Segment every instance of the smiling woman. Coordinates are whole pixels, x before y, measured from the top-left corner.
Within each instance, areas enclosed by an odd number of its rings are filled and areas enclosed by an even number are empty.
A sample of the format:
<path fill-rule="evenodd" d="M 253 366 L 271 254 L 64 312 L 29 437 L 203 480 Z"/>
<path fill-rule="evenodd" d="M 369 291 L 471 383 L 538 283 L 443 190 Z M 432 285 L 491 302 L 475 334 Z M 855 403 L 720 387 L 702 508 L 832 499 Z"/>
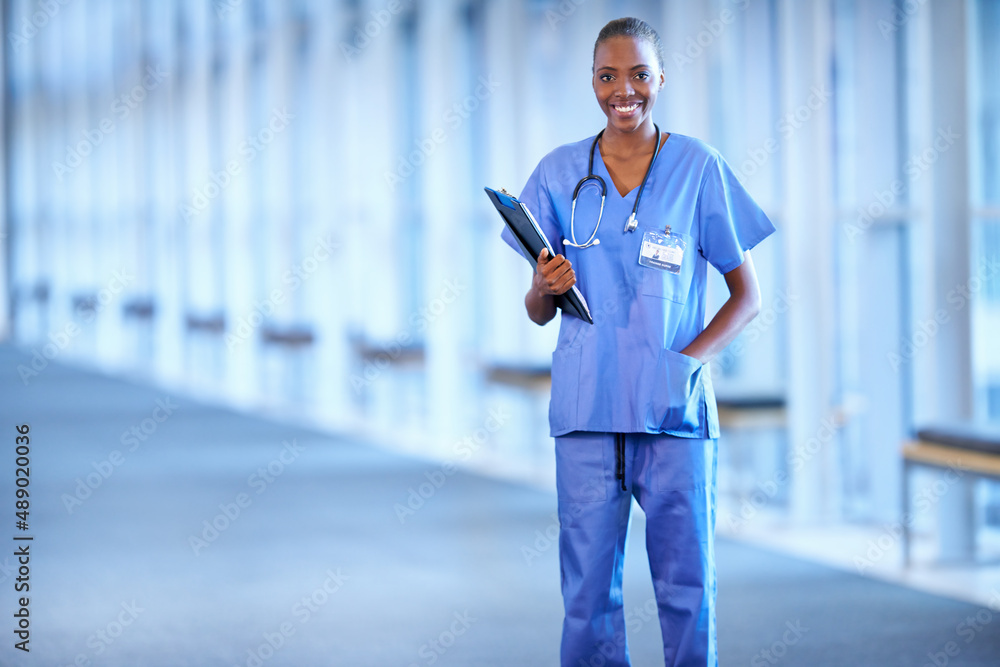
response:
<path fill-rule="evenodd" d="M 594 51 L 594 89 L 596 97 L 608 119 L 608 128 L 602 136 L 602 156 L 619 192 L 623 197 L 638 185 L 644 171 L 641 162 L 622 139 L 635 131 L 645 123 L 650 125 L 654 105 L 665 80 L 663 68 L 662 48 L 658 35 L 645 22 L 626 19 L 609 23 L 599 34 Z M 626 69 L 619 70 L 617 66 L 626 63 L 635 63 Z M 657 146 L 650 146 L 648 152 L 651 158 Z"/>
<path fill-rule="evenodd" d="M 710 374 L 704 366 L 738 335 L 761 309 L 757 279 L 748 251 L 775 230 L 718 152 L 698 139 L 661 131 L 652 121 L 653 108 L 665 82 L 661 42 L 655 30 L 640 19 L 624 18 L 607 23 L 595 42 L 592 87 L 608 123 L 597 135 L 552 150 L 534 170 L 520 196 L 552 243 L 556 256 L 541 252 L 525 304 L 529 319 L 542 326 L 556 316 L 555 298 L 577 284 L 590 303 L 613 303 L 582 336 L 580 329 L 589 326 L 564 312 L 552 365 L 550 432 L 555 439 L 562 584 L 565 612 L 561 652 L 563 665 L 629 663 L 622 598 L 622 564 L 633 495 L 647 515 L 647 547 L 662 632 L 666 665 L 716 665 L 714 534 L 718 416 Z M 731 295 L 705 327 L 707 264 L 723 274 Z M 503 239 L 517 250 L 516 240 L 505 229 Z M 603 218 L 615 225 L 597 236 Z"/>

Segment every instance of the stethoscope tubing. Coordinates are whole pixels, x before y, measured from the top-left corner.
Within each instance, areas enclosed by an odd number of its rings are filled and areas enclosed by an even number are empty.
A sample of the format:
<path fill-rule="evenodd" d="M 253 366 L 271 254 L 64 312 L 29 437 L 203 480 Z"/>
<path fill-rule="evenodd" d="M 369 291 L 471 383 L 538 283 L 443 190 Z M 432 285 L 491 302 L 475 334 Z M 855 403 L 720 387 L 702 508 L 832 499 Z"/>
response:
<path fill-rule="evenodd" d="M 589 155 L 588 174 L 578 182 L 574 190 L 571 202 L 571 217 L 570 230 L 572 241 L 564 238 L 564 244 L 582 249 L 594 246 L 600 243 L 596 236 L 602 220 L 607 190 L 606 181 L 600 176 L 595 174 L 593 168 L 595 151 L 599 141 L 604 132 L 603 128 L 593 140 Z M 598 219 L 593 232 L 584 244 L 578 243 L 575 233 L 575 209 L 579 192 L 586 184 L 593 181 L 597 183 L 601 190 L 601 202 Z M 660 150 L 661 133 L 658 127 L 654 122 L 654 127 L 656 131 L 656 144 L 652 158 L 640 186 L 631 214 L 627 220 L 624 232 L 633 232 L 637 226 L 636 214 L 641 196 L 654 164 Z"/>

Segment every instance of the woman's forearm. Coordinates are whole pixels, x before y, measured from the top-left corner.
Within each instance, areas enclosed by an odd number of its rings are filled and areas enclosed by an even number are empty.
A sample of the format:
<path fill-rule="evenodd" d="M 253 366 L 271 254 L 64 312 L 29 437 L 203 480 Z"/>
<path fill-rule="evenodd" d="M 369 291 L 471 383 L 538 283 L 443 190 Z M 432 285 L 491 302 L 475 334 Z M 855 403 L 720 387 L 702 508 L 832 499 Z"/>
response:
<path fill-rule="evenodd" d="M 725 349 L 759 313 L 761 308 L 761 298 L 754 267 L 747 251 L 743 265 L 724 275 L 730 291 L 730 296 L 703 331 L 681 352 L 707 363 Z"/>
<path fill-rule="evenodd" d="M 534 284 L 529 289 L 525 296 L 525 305 L 529 318 L 535 323 L 541 326 L 546 324 L 554 318 L 556 314 L 555 296 L 544 294 L 537 291 Z"/>
<path fill-rule="evenodd" d="M 760 301 L 744 296 L 738 297 L 731 295 L 701 333 L 681 353 L 699 359 L 703 363 L 707 363 L 725 349 L 760 312 Z"/>

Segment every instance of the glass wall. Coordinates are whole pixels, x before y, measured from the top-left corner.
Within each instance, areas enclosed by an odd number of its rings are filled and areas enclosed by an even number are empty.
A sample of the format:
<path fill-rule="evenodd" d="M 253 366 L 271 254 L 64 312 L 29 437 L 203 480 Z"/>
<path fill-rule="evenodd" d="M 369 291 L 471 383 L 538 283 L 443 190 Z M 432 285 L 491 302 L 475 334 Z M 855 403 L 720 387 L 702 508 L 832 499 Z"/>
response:
<path fill-rule="evenodd" d="M 912 345 L 928 312 L 927 232 L 941 188 L 934 152 L 957 144 L 969 151 L 971 233 L 969 294 L 975 335 L 961 343 L 972 350 L 976 414 L 1000 420 L 1000 354 L 993 335 L 1000 325 L 1000 175 L 1000 84 L 995 76 L 1000 30 L 999 0 L 955 0 L 969 10 L 968 69 L 971 133 L 956 138 L 935 124 L 930 78 L 936 41 L 928 3 L 870 0 L 555 1 L 423 0 L 76 0 L 68 4 L 12 0 L 4 5 L 8 33 L 3 107 L 8 121 L 6 223 L 12 340 L 35 353 L 35 365 L 17 370 L 27 386 L 55 359 L 131 374 L 252 409 L 294 414 L 426 455 L 451 459 L 471 450 L 465 465 L 552 484 L 551 440 L 547 436 L 548 372 L 557 326 L 535 327 L 523 313 L 529 268 L 499 240 L 500 222 L 481 190 L 484 185 L 518 191 L 540 158 L 559 145 L 593 135 L 605 122 L 591 90 L 592 43 L 604 22 L 622 14 L 646 17 L 664 35 L 667 84 L 655 114 L 661 128 L 702 138 L 720 150 L 780 230 L 753 253 L 765 300 L 761 316 L 712 365 L 712 376 L 726 416 L 722 447 L 723 489 L 738 499 L 751 496 L 762 481 L 793 474 L 789 463 L 818 441 L 823 447 L 768 502 L 803 517 L 885 521 L 898 513 L 900 445 L 951 385 L 932 386 Z M 727 297 L 724 279 L 714 275 L 710 290 L 715 307 Z"/>
<path fill-rule="evenodd" d="M 974 9 L 973 31 L 974 47 L 972 61 L 973 93 L 973 157 L 972 206 L 975 232 L 973 249 L 975 270 L 970 278 L 970 295 L 975 304 L 974 317 L 975 331 L 974 348 L 977 413 L 994 420 L 1000 420 L 1000 347 L 996 343 L 996 333 L 1000 328 L 1000 81 L 996 74 L 996 63 L 1000 61 L 1000 3 L 996 0 L 977 0 Z"/>

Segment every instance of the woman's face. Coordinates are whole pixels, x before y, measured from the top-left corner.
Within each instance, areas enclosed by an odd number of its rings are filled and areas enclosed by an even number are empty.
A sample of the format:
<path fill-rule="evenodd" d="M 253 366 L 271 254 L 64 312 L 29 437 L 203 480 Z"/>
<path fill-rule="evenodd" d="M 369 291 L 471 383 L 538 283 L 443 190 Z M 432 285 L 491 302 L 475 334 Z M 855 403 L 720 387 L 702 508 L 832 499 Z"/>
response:
<path fill-rule="evenodd" d="M 624 133 L 633 132 L 645 123 L 650 122 L 657 95 L 664 82 L 664 74 L 659 66 L 654 47 L 646 39 L 617 36 L 608 39 L 598 45 L 595 56 L 593 80 L 593 86 L 597 100 L 608 119 L 608 126 Z"/>

